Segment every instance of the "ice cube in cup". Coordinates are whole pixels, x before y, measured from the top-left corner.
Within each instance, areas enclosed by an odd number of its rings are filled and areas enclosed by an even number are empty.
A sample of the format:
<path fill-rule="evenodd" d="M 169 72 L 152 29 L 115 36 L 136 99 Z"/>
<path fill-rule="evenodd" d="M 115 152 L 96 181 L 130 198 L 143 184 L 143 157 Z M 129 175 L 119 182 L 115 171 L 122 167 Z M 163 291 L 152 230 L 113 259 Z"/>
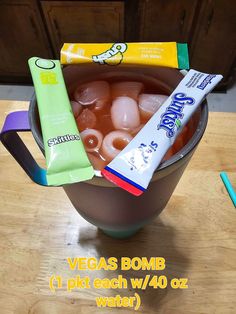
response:
<path fill-rule="evenodd" d="M 72 109 L 73 114 L 75 118 L 77 118 L 81 112 L 82 110 L 82 105 L 75 101 L 70 101 Z"/>
<path fill-rule="evenodd" d="M 129 97 L 122 96 L 115 99 L 112 103 L 111 112 L 111 116 L 112 122 L 116 130 L 117 129 L 121 129 L 128 130 L 136 128 L 140 125 L 140 119 L 138 107 L 137 102 L 133 99 Z"/>
<path fill-rule="evenodd" d="M 89 153 L 88 151 L 87 155 L 94 169 L 99 171 L 103 169 L 106 165 L 107 164 L 106 160 L 99 155 L 94 155 L 93 153 Z"/>
<path fill-rule="evenodd" d="M 103 108 L 110 102 L 110 85 L 105 81 L 93 81 L 82 85 L 79 85 L 76 89 L 74 93 L 74 98 L 77 102 L 83 106 L 95 105 L 94 106 L 94 110 L 99 110 Z"/>
<path fill-rule="evenodd" d="M 131 141 L 133 137 L 126 131 L 120 130 L 115 131 L 111 132 L 104 137 L 101 149 L 102 156 L 109 162 L 119 154 L 122 149 Z"/>
<path fill-rule="evenodd" d="M 111 93 L 112 99 L 114 99 L 121 96 L 126 96 L 132 98 L 137 101 L 138 99 L 139 94 L 141 93 L 144 88 L 144 87 L 143 83 L 139 82 L 128 81 L 124 82 L 120 82 L 114 83 L 111 85 Z"/>
<path fill-rule="evenodd" d="M 97 119 L 95 113 L 90 110 L 86 108 L 82 112 L 78 117 L 76 120 L 77 126 L 80 132 L 81 132 L 86 129 L 91 128 L 91 129 L 95 127 Z"/>
<path fill-rule="evenodd" d="M 188 129 L 187 125 L 186 125 L 176 139 L 172 147 L 174 152 L 175 153 L 181 150 L 187 142 L 188 138 Z"/>
<path fill-rule="evenodd" d="M 142 94 L 140 95 L 139 96 L 138 103 L 141 116 L 143 119 L 148 120 L 154 113 L 158 111 L 158 110 L 168 97 L 169 96 L 157 94 Z"/>
<path fill-rule="evenodd" d="M 86 152 L 91 152 L 98 151 L 100 148 L 102 144 L 103 138 L 103 136 L 101 132 L 95 129 L 86 129 L 80 133 Z"/>

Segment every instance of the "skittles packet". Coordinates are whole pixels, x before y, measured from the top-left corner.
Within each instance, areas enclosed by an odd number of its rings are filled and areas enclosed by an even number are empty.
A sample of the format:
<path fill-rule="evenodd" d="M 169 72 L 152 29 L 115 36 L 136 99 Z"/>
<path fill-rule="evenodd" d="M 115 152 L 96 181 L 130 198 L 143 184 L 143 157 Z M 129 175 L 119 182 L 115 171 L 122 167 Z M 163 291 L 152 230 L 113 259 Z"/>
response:
<path fill-rule="evenodd" d="M 34 84 L 39 112 L 46 158 L 47 170 L 47 184 L 55 186 L 83 181 L 91 179 L 94 175 L 94 171 L 89 161 L 82 142 L 72 111 L 65 85 L 59 60 L 48 60 L 35 57 L 31 57 L 28 61 Z"/>

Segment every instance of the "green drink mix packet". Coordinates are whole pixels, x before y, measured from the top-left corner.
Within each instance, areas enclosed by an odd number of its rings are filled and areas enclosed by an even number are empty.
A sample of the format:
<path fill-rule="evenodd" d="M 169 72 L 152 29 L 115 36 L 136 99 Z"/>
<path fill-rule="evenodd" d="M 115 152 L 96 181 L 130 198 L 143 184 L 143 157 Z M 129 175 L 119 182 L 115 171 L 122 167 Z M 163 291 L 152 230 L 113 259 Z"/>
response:
<path fill-rule="evenodd" d="M 91 179 L 94 175 L 94 170 L 90 163 L 86 153 L 73 115 L 64 80 L 59 60 L 47 60 L 36 57 L 32 57 L 28 61 L 35 89 L 41 125 L 47 165 L 47 184 L 55 186 L 83 181 Z"/>

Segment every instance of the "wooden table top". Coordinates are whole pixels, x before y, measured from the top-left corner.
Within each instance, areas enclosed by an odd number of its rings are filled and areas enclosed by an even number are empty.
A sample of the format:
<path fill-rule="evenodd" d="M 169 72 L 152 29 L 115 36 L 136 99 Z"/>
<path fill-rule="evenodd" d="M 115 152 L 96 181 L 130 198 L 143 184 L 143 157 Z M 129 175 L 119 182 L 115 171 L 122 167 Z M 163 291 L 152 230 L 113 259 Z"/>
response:
<path fill-rule="evenodd" d="M 208 126 L 204 136 L 168 204 L 160 216 L 130 239 L 119 240 L 108 237 L 95 227 L 84 220 L 76 211 L 61 188 L 47 188 L 35 185 L 30 180 L 1 144 L 0 147 L 0 314 L 64 314 L 93 313 L 156 313 L 175 314 L 186 313 L 191 314 L 208 313 L 235 313 L 236 305 L 236 210 L 229 197 L 219 176 L 220 171 L 226 171 L 232 183 L 236 188 L 236 113 L 210 113 Z M 68 292 L 65 283 L 68 278 L 89 276 L 92 283 L 95 278 L 116 278 L 120 273 L 127 279 L 164 274 L 169 282 L 174 278 L 188 278 L 188 289 L 173 289 L 169 286 L 165 289 L 149 287 L 144 290 L 133 290 L 128 281 L 128 289 L 96 289 L 91 285 L 90 289 L 78 289 Z M 135 257 L 164 257 L 166 261 L 166 269 L 162 272 L 154 270 L 148 271 L 136 271 L 70 270 L 67 261 L 67 257 L 116 257 L 119 261 L 122 256 Z M 140 296 L 141 306 L 137 312 L 132 307 L 123 308 L 97 308 L 95 298 L 102 296 L 133 296 L 135 292 Z M 0 101 L 0 127 L 7 112 L 28 108 L 28 102 L 10 101 Z M 34 156 L 43 164 L 43 158 L 30 134 L 24 134 L 23 136 Z M 53 292 L 49 289 L 49 281 L 52 275 L 59 275 L 63 280 L 62 287 Z"/>

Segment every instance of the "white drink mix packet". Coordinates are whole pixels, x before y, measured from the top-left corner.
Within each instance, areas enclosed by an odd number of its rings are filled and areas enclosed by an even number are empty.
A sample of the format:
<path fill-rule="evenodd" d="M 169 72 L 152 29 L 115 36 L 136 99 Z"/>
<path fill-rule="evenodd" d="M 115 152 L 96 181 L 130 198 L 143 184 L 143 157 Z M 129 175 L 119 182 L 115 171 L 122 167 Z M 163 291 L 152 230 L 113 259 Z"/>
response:
<path fill-rule="evenodd" d="M 220 81 L 223 75 L 208 74 L 200 72 L 191 69 L 160 108 L 140 131 L 132 140 L 102 171 L 103 176 L 110 181 L 131 193 L 137 196 L 142 194 L 146 190 L 155 170 L 156 170 L 167 151 L 172 145 L 179 134 L 197 108 L 206 96 Z"/>

